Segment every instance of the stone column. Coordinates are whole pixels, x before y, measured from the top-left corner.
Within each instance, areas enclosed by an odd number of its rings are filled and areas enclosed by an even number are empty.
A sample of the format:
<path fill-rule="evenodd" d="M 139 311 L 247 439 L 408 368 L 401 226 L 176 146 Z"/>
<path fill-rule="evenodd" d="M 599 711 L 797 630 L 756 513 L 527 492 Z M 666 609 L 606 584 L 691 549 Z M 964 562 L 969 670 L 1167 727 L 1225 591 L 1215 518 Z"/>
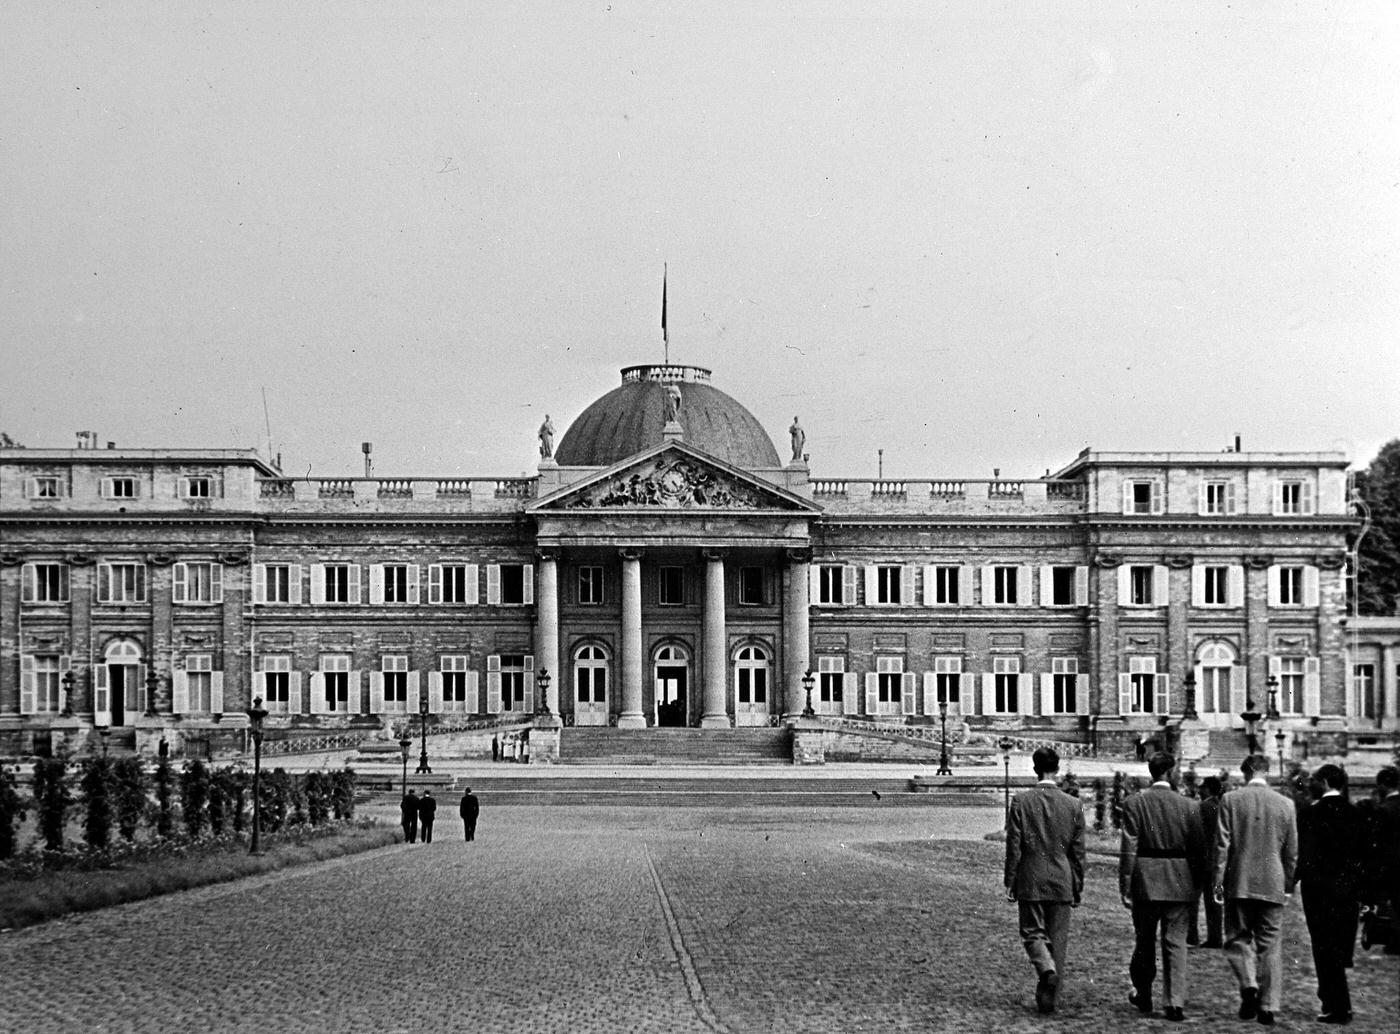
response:
<path fill-rule="evenodd" d="M 811 662 L 809 644 L 809 575 L 810 553 L 805 550 L 788 550 L 787 593 L 784 614 L 784 683 L 787 687 L 785 713 L 791 715 L 801 714 L 807 704 L 802 679 Z"/>
<path fill-rule="evenodd" d="M 642 711 L 642 693 L 643 671 L 641 613 L 641 579 L 640 564 L 642 553 L 638 550 L 622 550 L 622 624 L 621 657 L 622 710 L 618 722 L 618 728 L 646 728 L 646 721 Z"/>
<path fill-rule="evenodd" d="M 730 727 L 730 720 L 727 709 L 726 619 L 725 614 L 725 578 L 723 554 L 717 551 L 706 551 L 704 555 L 706 562 L 705 595 L 703 617 L 703 711 L 701 723 L 703 728 Z"/>
<path fill-rule="evenodd" d="M 538 580 L 536 600 L 537 622 L 535 632 L 535 669 L 537 673 L 542 669 L 548 670 L 550 680 L 544 703 L 551 713 L 559 714 L 558 695 L 564 672 L 560 670 L 559 647 L 558 555 L 552 551 L 540 551 L 537 558 L 537 572 Z"/>

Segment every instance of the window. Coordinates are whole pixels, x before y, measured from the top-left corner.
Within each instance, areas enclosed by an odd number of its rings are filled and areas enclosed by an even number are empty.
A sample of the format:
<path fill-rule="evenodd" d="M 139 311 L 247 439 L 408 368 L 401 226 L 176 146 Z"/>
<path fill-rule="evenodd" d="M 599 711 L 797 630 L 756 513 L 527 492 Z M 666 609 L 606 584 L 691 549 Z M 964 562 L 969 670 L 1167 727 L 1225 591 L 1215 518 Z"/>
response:
<path fill-rule="evenodd" d="M 992 593 L 990 602 L 995 605 L 1017 605 L 1019 601 L 1019 568 L 1011 566 L 994 566 L 990 568 Z"/>
<path fill-rule="evenodd" d="M 381 660 L 380 683 L 380 712 L 405 712 L 409 710 L 409 682 L 408 659 L 407 655 L 384 655 Z"/>
<path fill-rule="evenodd" d="M 1206 480 L 1200 485 L 1199 514 L 1218 516 L 1236 514 L 1236 492 L 1234 483 L 1227 480 Z"/>
<path fill-rule="evenodd" d="M 402 605 L 418 603 L 419 591 L 419 566 L 408 564 L 385 564 L 370 566 L 370 604 Z"/>
<path fill-rule="evenodd" d="M 358 604 L 360 600 L 360 568 L 358 564 L 328 563 L 313 567 L 313 602 L 328 604 Z M 318 574 L 320 584 L 317 583 Z"/>
<path fill-rule="evenodd" d="M 444 712 L 472 714 L 476 712 L 476 705 L 472 675 L 469 669 L 469 657 L 465 655 L 443 655 L 439 662 L 439 671 L 441 701 L 440 710 Z"/>
<path fill-rule="evenodd" d="M 210 562 L 181 562 L 175 564 L 173 570 L 172 596 L 173 602 L 187 604 L 210 604 L 222 602 L 222 564 Z"/>
<path fill-rule="evenodd" d="M 736 656 L 735 670 L 736 684 L 736 700 L 739 705 L 755 706 L 766 705 L 767 697 L 768 657 L 764 650 L 758 647 L 749 646 L 740 648 Z"/>
<path fill-rule="evenodd" d="M 684 605 L 684 568 L 677 566 L 663 566 L 658 569 L 659 591 L 658 603 L 662 605 L 675 606 Z"/>
<path fill-rule="evenodd" d="M 907 572 L 901 565 L 875 565 L 867 569 L 867 605 L 897 605 L 913 601 L 906 598 L 906 594 L 912 597 L 912 584 L 906 584 L 906 575 L 912 581 L 912 570 Z"/>
<path fill-rule="evenodd" d="M 822 655 L 817 657 L 817 697 L 815 710 L 824 714 L 839 714 L 845 712 L 845 659 L 841 656 Z"/>
<path fill-rule="evenodd" d="M 902 710 L 904 658 L 899 656 L 880 656 L 876 658 L 875 687 L 875 707 L 872 713 L 898 713 Z"/>
<path fill-rule="evenodd" d="M 532 681 L 533 667 L 533 657 L 524 655 L 503 654 L 488 656 L 488 694 L 492 697 L 488 702 L 488 711 L 491 711 L 491 704 L 497 704 L 495 711 L 509 711 L 522 712 L 527 709 L 527 684 Z"/>
<path fill-rule="evenodd" d="M 29 498 L 50 500 L 59 498 L 60 492 L 60 485 L 58 476 L 42 475 L 30 478 L 29 487 Z"/>
<path fill-rule="evenodd" d="M 1204 564 L 1193 567 L 1193 605 L 1200 607 L 1237 607 L 1243 604 L 1243 568 L 1237 565 Z"/>
<path fill-rule="evenodd" d="M 993 657 L 993 713 L 1009 714 L 1019 713 L 1021 706 L 1019 690 L 1021 658 L 1017 657 Z"/>
<path fill-rule="evenodd" d="M 1152 515 L 1161 514 L 1164 510 L 1162 482 L 1155 479 L 1131 479 L 1123 482 L 1123 511 L 1125 515 Z"/>
<path fill-rule="evenodd" d="M 741 567 L 739 571 L 739 604 L 744 605 L 760 605 L 764 603 L 764 588 L 763 569 L 759 567 Z"/>
<path fill-rule="evenodd" d="M 212 479 L 207 476 L 189 476 L 182 479 L 181 493 L 184 498 L 191 499 L 209 499 L 212 495 Z"/>
<path fill-rule="evenodd" d="M 934 670 L 935 708 L 930 712 L 926 705 L 927 713 L 935 713 L 939 704 L 946 702 L 950 713 L 960 712 L 962 707 L 961 691 L 962 677 L 962 658 L 958 656 L 934 656 Z"/>
<path fill-rule="evenodd" d="M 321 690 L 319 695 L 320 699 L 313 702 L 313 708 L 324 713 L 346 713 L 350 712 L 349 689 L 351 662 L 351 656 L 342 654 L 327 654 L 320 657 Z"/>
<path fill-rule="evenodd" d="M 1299 516 L 1314 514 L 1312 483 L 1301 480 L 1282 480 L 1275 483 L 1274 487 L 1273 510 L 1275 516 Z"/>
<path fill-rule="evenodd" d="M 1167 676 L 1156 674 L 1156 658 L 1147 656 L 1133 656 L 1128 658 L 1129 672 L 1120 675 L 1120 713 L 1125 714 L 1167 714 Z"/>
<path fill-rule="evenodd" d="M 1199 652 L 1197 673 L 1198 689 L 1197 710 L 1204 714 L 1231 715 L 1244 709 L 1243 683 L 1236 688 L 1234 681 L 1235 652 L 1225 643 L 1214 642 L 1203 646 Z M 1238 690 L 1239 700 L 1234 699 Z"/>
<path fill-rule="evenodd" d="M 1374 720 L 1380 717 L 1376 688 L 1376 666 L 1371 663 L 1358 663 L 1353 666 L 1353 698 L 1352 713 L 1361 718 Z"/>
<path fill-rule="evenodd" d="M 1051 692 L 1047 707 L 1042 707 L 1047 713 L 1064 714 L 1075 714 L 1080 712 L 1083 702 L 1079 701 L 1078 685 L 1079 663 L 1077 658 L 1069 657 L 1051 657 Z"/>
<path fill-rule="evenodd" d="M 533 565 L 519 564 L 494 564 L 487 567 L 487 604 L 492 605 L 518 606 L 533 604 Z"/>
<path fill-rule="evenodd" d="M 930 565 L 925 567 L 925 585 L 924 592 L 926 605 L 955 606 L 971 602 L 970 598 L 965 601 L 960 587 L 961 577 L 961 568 L 956 565 Z"/>
<path fill-rule="evenodd" d="M 1167 605 L 1168 573 L 1165 565 L 1139 564 L 1130 564 L 1118 567 L 1119 589 L 1118 603 L 1126 607 L 1158 607 Z"/>
<path fill-rule="evenodd" d="M 479 583 L 478 565 L 462 563 L 446 563 L 438 565 L 429 565 L 429 602 L 433 604 L 454 605 L 477 605 L 479 598 Z"/>
<path fill-rule="evenodd" d="M 254 602 L 272 604 L 299 604 L 301 600 L 301 569 L 299 565 L 279 564 L 258 564 L 254 571 Z"/>
<path fill-rule="evenodd" d="M 811 598 L 812 605 L 831 606 L 849 605 L 854 604 L 856 568 L 840 565 L 816 565 L 811 569 L 813 582 Z"/>
<path fill-rule="evenodd" d="M 1278 682 L 1276 707 L 1281 714 L 1300 714 L 1303 709 L 1305 667 L 1303 657 L 1282 657 L 1277 659 L 1276 676 Z"/>
<path fill-rule="evenodd" d="M 1087 605 L 1087 569 L 1076 566 L 1049 566 L 1042 571 L 1042 596 L 1046 591 L 1045 585 L 1048 580 L 1049 594 L 1048 605 L 1059 607 Z"/>
<path fill-rule="evenodd" d="M 63 691 L 62 676 L 67 667 L 67 658 L 56 654 L 23 655 L 22 663 L 21 698 L 20 712 L 25 714 L 36 713 L 58 713 L 62 708 L 64 702 L 62 696 Z"/>
<path fill-rule="evenodd" d="M 1150 606 L 1154 605 L 1153 581 L 1153 567 L 1146 565 L 1134 565 L 1129 567 L 1130 585 L 1129 604 L 1136 606 Z"/>
<path fill-rule="evenodd" d="M 58 562 L 35 562 L 24 565 L 22 577 L 23 581 L 22 596 L 23 602 L 38 603 L 65 603 L 69 601 L 69 572 L 66 564 Z"/>
<path fill-rule="evenodd" d="M 276 714 L 289 712 L 291 680 L 291 657 L 283 655 L 268 655 L 261 658 L 262 692 L 265 709 Z"/>
<path fill-rule="evenodd" d="M 110 477 L 103 480 L 104 497 L 111 499 L 133 499 L 137 497 L 137 480 L 133 477 Z"/>
<path fill-rule="evenodd" d="M 606 653 L 602 648 L 595 646 L 584 646 L 578 650 L 575 656 L 575 699 L 578 704 L 591 707 L 605 705 L 607 698 L 608 661 Z"/>
<path fill-rule="evenodd" d="M 591 565 L 579 566 L 578 573 L 578 601 L 580 605 L 592 606 L 601 605 L 604 601 L 603 567 Z"/>
<path fill-rule="evenodd" d="M 213 674 L 211 654 L 191 654 L 186 656 L 184 672 L 186 687 L 185 711 L 196 713 L 209 713 L 214 709 L 212 705 Z"/>
<path fill-rule="evenodd" d="M 98 565 L 98 603 L 125 604 L 145 602 L 146 596 L 145 564 L 138 562 L 103 562 Z"/>
<path fill-rule="evenodd" d="M 1277 606 L 1302 606 L 1304 597 L 1303 592 L 1303 576 L 1304 570 L 1303 566 L 1281 565 L 1278 569 L 1278 587 Z"/>

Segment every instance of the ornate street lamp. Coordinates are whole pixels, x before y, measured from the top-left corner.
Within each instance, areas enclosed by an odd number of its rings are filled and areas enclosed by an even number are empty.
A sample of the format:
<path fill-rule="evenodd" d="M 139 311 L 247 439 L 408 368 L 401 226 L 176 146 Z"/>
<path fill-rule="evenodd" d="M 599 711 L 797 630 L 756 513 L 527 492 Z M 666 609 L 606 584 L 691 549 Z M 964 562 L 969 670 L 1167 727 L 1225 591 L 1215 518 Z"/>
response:
<path fill-rule="evenodd" d="M 1275 720 L 1279 718 L 1280 714 L 1277 707 L 1277 698 L 1279 681 L 1276 676 L 1271 675 L 1266 679 L 1266 684 L 1268 688 L 1268 706 L 1267 717 L 1271 720 Z"/>
<path fill-rule="evenodd" d="M 62 709 L 62 715 L 65 717 L 71 717 L 72 713 L 72 700 L 75 681 L 74 672 L 70 669 L 63 674 L 62 681 L 64 691 L 64 705 Z"/>
<path fill-rule="evenodd" d="M 1009 822 L 1009 765 L 1011 752 L 1014 746 L 1014 741 L 1008 736 L 1003 736 L 998 742 L 998 747 L 1003 756 L 1004 764 L 1004 819 Z"/>
<path fill-rule="evenodd" d="M 432 770 L 429 766 L 426 745 L 426 725 L 429 715 L 429 702 L 424 698 L 420 703 L 419 712 L 422 742 L 419 764 L 415 771 L 416 774 L 430 774 Z"/>
<path fill-rule="evenodd" d="M 1256 731 L 1256 725 L 1262 716 L 1256 709 L 1252 695 L 1248 695 L 1246 701 L 1246 709 L 1238 715 L 1246 724 L 1247 731 L 1248 753 L 1254 755 L 1259 753 Z"/>
<path fill-rule="evenodd" d="M 1188 673 L 1183 681 L 1186 691 L 1186 707 L 1182 717 L 1186 720 L 1193 720 L 1198 718 L 1196 695 L 1197 682 L 1193 671 Z"/>
<path fill-rule="evenodd" d="M 536 675 L 536 681 L 538 688 L 539 699 L 536 714 L 551 714 L 548 702 L 548 690 L 553 678 L 547 669 L 541 667 Z"/>
<path fill-rule="evenodd" d="M 408 734 L 408 729 L 403 730 L 403 739 L 399 740 L 399 752 L 403 757 L 403 774 L 399 781 L 399 797 L 408 797 L 408 752 L 413 749 L 413 739 Z"/>
<path fill-rule="evenodd" d="M 940 763 L 936 775 L 952 775 L 949 763 L 947 733 L 946 726 L 947 722 L 948 704 L 947 699 L 938 701 L 942 737 Z"/>
<path fill-rule="evenodd" d="M 1278 770 L 1281 783 L 1285 781 L 1284 756 L 1284 751 L 1286 736 L 1285 732 L 1281 728 L 1276 731 L 1274 738 L 1276 743 L 1279 767 Z"/>
<path fill-rule="evenodd" d="M 111 735 L 111 729 L 107 726 L 98 726 L 96 730 L 102 746 L 102 755 L 105 762 L 108 755 L 108 742 Z"/>
<path fill-rule="evenodd" d="M 811 669 L 807 669 L 801 680 L 805 693 L 805 705 L 802 713 L 803 717 L 815 717 L 815 712 L 812 705 L 812 691 L 815 684 L 815 676 Z"/>
<path fill-rule="evenodd" d="M 253 706 L 247 710 L 255 754 L 253 784 L 253 822 L 250 849 L 250 854 L 257 855 L 261 853 L 260 844 L 261 811 L 260 786 L 261 747 L 264 733 L 264 722 L 269 712 L 262 705 L 262 697 L 256 697 L 253 702 Z"/>

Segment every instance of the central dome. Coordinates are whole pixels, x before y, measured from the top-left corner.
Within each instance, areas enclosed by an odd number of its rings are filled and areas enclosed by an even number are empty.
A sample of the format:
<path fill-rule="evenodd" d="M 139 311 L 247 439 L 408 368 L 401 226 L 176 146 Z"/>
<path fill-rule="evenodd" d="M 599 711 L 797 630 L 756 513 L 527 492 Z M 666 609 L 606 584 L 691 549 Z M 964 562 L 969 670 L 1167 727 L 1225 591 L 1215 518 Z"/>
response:
<path fill-rule="evenodd" d="M 595 401 L 570 425 L 554 455 L 557 463 L 568 466 L 608 466 L 662 442 L 670 386 L 679 388 L 681 399 L 678 420 L 686 444 L 743 469 L 778 468 L 781 464 L 773 443 L 756 418 L 730 396 L 709 385 L 710 371 L 699 367 L 672 365 L 641 365 L 622 370 L 622 385 Z"/>

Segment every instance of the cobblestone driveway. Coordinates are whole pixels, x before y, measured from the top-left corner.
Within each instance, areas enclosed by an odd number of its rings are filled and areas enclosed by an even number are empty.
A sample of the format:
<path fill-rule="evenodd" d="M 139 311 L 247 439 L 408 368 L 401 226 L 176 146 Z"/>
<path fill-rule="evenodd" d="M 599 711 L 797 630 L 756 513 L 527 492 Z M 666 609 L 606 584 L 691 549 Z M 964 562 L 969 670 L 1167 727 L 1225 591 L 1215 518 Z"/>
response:
<path fill-rule="evenodd" d="M 1000 823 L 1001 809 L 742 809 L 723 814 L 699 808 L 494 808 L 486 800 L 477 842 L 465 845 L 455 817 L 444 816 L 432 845 L 410 845 L 85 916 L 0 937 L 1 1030 L 38 1034 L 54 1031 L 436 1032 L 757 1032 L 1117 1030 L 1180 1027 L 1137 1017 L 1124 1000 L 1129 926 L 1108 859 L 1097 860 L 1071 936 L 1072 963 L 1058 1014 L 1047 1022 L 1032 1007 L 1030 970 L 1015 939 L 1012 908 L 1000 899 L 1000 848 L 979 838 Z M 1195 952 L 1189 1028 L 1249 1030 L 1232 1017 L 1235 998 L 1226 964 L 1217 952 Z M 1397 959 L 1359 958 L 1354 980 L 1359 1031 L 1395 1031 L 1397 1020 Z M 1290 912 L 1284 1025 L 1313 1027 L 1312 973 L 1298 907 Z"/>

